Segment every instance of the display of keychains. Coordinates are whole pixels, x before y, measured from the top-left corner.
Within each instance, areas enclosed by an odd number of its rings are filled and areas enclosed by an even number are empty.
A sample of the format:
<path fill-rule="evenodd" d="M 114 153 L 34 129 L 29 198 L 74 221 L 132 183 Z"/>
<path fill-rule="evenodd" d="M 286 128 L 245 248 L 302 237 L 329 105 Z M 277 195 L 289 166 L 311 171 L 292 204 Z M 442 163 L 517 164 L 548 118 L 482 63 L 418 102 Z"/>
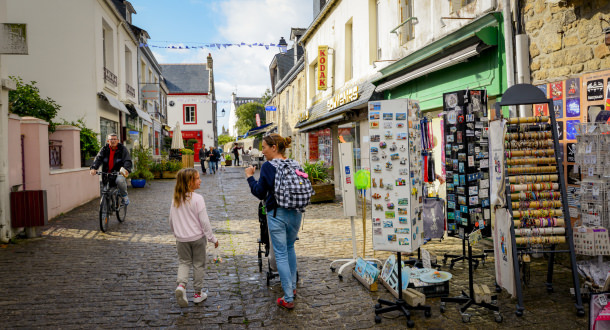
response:
<path fill-rule="evenodd" d="M 422 147 L 420 126 L 421 114 L 417 101 L 405 99 L 369 102 L 370 165 L 371 171 L 371 182 L 373 245 L 374 250 L 402 252 L 415 252 L 423 242 L 422 200 L 423 196 Z"/>
<path fill-rule="evenodd" d="M 507 132 L 505 136 L 505 152 L 511 204 L 515 231 L 515 240 L 518 245 L 548 245 L 566 243 L 566 222 L 561 199 L 560 178 L 557 172 L 557 160 L 555 153 L 551 128 L 548 116 L 539 117 L 513 118 L 508 119 Z M 568 219 L 567 225 L 571 225 Z"/>
<path fill-rule="evenodd" d="M 446 210 L 448 231 L 449 235 L 463 236 L 464 232 L 469 233 L 475 229 L 481 229 L 484 236 L 491 236 L 490 225 L 491 218 L 489 192 L 489 167 L 487 101 L 486 90 L 462 90 L 443 94 L 444 120 L 444 133 L 447 204 Z"/>

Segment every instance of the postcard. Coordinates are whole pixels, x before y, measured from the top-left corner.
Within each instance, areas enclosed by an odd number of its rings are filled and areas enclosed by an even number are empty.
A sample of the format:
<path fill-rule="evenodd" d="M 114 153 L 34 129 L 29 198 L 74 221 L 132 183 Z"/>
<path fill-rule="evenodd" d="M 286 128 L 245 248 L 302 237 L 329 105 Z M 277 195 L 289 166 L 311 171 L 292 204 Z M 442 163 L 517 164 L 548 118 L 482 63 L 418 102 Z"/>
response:
<path fill-rule="evenodd" d="M 370 128 L 373 129 L 378 129 L 379 127 L 379 121 L 370 121 Z"/>
<path fill-rule="evenodd" d="M 378 112 L 370 112 L 369 119 L 372 120 L 376 120 L 380 119 L 380 113 Z"/>
<path fill-rule="evenodd" d="M 407 116 L 406 117 L 406 113 L 396 113 L 396 120 L 406 120 Z"/>
<path fill-rule="evenodd" d="M 383 120 L 393 120 L 393 113 L 383 113 Z"/>

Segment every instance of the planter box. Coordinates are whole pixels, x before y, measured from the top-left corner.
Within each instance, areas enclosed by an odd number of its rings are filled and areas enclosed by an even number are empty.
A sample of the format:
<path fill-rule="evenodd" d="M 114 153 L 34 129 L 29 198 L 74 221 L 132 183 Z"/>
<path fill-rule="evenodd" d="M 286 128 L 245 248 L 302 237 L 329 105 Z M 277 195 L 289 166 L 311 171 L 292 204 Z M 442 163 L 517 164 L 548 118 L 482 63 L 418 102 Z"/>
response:
<path fill-rule="evenodd" d="M 322 184 L 318 184 L 312 185 L 313 189 L 316 193 L 311 198 L 311 202 L 314 203 L 327 202 L 331 202 L 335 200 L 335 185 L 331 183 L 324 183 Z"/>
<path fill-rule="evenodd" d="M 162 172 L 158 171 L 154 171 L 156 172 L 152 172 L 154 176 L 155 179 L 160 179 L 162 176 Z"/>
<path fill-rule="evenodd" d="M 225 166 L 232 166 L 232 160 L 225 160 Z"/>
<path fill-rule="evenodd" d="M 182 155 L 182 158 L 183 168 L 194 168 L 194 155 Z"/>
<path fill-rule="evenodd" d="M 176 172 L 170 171 L 163 171 L 162 174 L 162 178 L 165 179 L 175 179 L 177 176 L 177 170 Z"/>

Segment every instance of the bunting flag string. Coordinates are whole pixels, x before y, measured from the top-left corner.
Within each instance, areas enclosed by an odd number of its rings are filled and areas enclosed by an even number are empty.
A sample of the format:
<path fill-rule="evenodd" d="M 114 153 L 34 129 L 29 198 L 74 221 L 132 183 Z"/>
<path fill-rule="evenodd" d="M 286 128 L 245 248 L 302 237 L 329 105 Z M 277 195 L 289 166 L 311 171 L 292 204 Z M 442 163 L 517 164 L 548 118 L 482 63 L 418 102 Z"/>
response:
<path fill-rule="evenodd" d="M 234 103 L 237 105 L 245 104 L 250 103 L 260 103 L 260 100 L 253 99 L 243 100 L 238 100 L 234 102 L 231 100 L 212 100 L 208 99 L 188 98 L 184 98 L 181 97 L 177 98 L 171 98 L 171 100 L 174 100 L 183 103 L 189 102 L 190 103 L 223 103 L 227 104 Z"/>
<path fill-rule="evenodd" d="M 156 45 L 152 45 L 145 43 L 140 43 L 139 46 L 141 48 L 153 48 L 176 49 L 186 49 L 184 50 L 193 49 L 210 49 L 214 48 L 221 49 L 225 49 L 228 47 L 250 47 L 248 48 L 257 47 L 264 47 L 267 51 L 272 47 L 281 47 L 274 43 L 248 43 L 242 42 L 240 43 L 210 43 L 198 45 L 170 45 L 164 46 Z"/>

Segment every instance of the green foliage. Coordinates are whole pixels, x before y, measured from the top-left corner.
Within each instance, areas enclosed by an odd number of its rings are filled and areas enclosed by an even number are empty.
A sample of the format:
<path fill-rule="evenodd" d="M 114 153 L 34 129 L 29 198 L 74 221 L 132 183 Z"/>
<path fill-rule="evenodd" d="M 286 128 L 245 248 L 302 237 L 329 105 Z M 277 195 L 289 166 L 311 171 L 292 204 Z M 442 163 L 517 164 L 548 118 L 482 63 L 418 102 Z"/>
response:
<path fill-rule="evenodd" d="M 221 146 L 225 145 L 226 144 L 235 140 L 235 138 L 228 135 L 223 134 L 223 135 L 218 136 L 218 145 Z"/>
<path fill-rule="evenodd" d="M 261 97 L 261 102 L 264 106 L 273 96 L 270 89 L 268 88 L 267 88 L 264 93 Z"/>
<path fill-rule="evenodd" d="M 134 164 L 132 173 L 130 173 L 129 178 L 134 179 L 145 179 L 149 181 L 154 179 L 154 176 L 150 170 L 150 168 L 153 164 L 152 154 L 152 150 L 149 148 L 145 148 L 140 145 L 133 148 L 132 153 L 132 160 Z"/>
<path fill-rule="evenodd" d="M 163 169 L 164 171 L 175 172 L 179 171 L 183 167 L 183 163 L 180 161 L 175 160 L 171 160 L 166 162 L 162 165 L 164 165 Z"/>
<path fill-rule="evenodd" d="M 82 117 L 75 122 L 69 122 L 64 119 L 62 125 L 71 125 L 80 128 L 80 142 L 81 156 L 83 159 L 87 159 L 96 155 L 101 147 L 98 141 L 97 136 L 100 134 L 95 132 L 91 129 L 87 128 Z"/>
<path fill-rule="evenodd" d="M 331 171 L 332 171 L 332 167 L 326 167 L 322 161 L 319 161 L 314 163 L 305 162 L 303 166 L 303 170 L 307 173 L 310 180 L 312 184 L 321 183 L 329 180 Z"/>
<path fill-rule="evenodd" d="M 163 139 L 162 149 L 163 148 L 165 150 L 169 150 L 171 147 L 172 137 L 166 136 Z"/>
<path fill-rule="evenodd" d="M 45 99 L 41 98 L 39 89 L 35 86 L 36 82 L 34 81 L 26 85 L 20 77 L 9 76 L 16 84 L 17 88 L 13 91 L 9 91 L 9 111 L 20 116 L 32 116 L 49 122 L 49 130 L 53 132 L 56 125 L 57 124 L 52 121 L 56 116 L 61 106 L 57 104 L 54 100 L 48 97 Z"/>
<path fill-rule="evenodd" d="M 163 171 L 163 167 L 164 167 L 161 160 L 161 162 L 154 162 L 150 165 L 149 170 L 154 173 L 155 172 L 159 172 Z"/>
<path fill-rule="evenodd" d="M 233 160 L 232 156 L 230 155 L 232 154 L 227 153 L 225 156 L 225 160 Z"/>
<path fill-rule="evenodd" d="M 194 151 L 192 149 L 184 148 L 185 149 L 181 149 L 181 154 L 184 155 L 194 155 Z"/>
<path fill-rule="evenodd" d="M 236 109 L 236 114 L 237 120 L 236 125 L 239 135 L 243 135 L 249 130 L 256 127 L 256 114 L 258 113 L 261 119 L 261 125 L 265 124 L 265 114 L 264 105 L 257 103 L 247 103 L 240 106 Z"/>
<path fill-rule="evenodd" d="M 185 148 L 192 150 L 194 150 L 194 145 L 199 142 L 195 139 L 188 139 L 186 142 Z"/>

